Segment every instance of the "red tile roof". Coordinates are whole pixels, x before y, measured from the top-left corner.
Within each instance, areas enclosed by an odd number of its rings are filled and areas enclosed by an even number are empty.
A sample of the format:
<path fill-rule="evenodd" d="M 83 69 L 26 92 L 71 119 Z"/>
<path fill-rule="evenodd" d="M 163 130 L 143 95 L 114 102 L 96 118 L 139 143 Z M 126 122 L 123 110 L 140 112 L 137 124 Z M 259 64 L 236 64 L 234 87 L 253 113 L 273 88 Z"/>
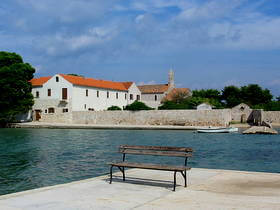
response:
<path fill-rule="evenodd" d="M 75 85 L 81 86 L 92 87 L 97 87 L 106 89 L 119 90 L 123 91 L 127 91 L 129 88 L 133 83 L 134 82 L 117 82 L 101 80 L 97 80 L 92 78 L 87 78 L 80 76 L 67 75 L 63 74 L 58 74 L 61 76 L 66 80 L 71 83 Z M 48 81 L 51 77 L 50 75 L 49 77 L 45 77 L 35 78 L 30 81 L 31 82 L 33 87 L 36 86 L 41 86 Z"/>
<path fill-rule="evenodd" d="M 139 90 L 140 88 L 141 93 L 148 94 L 159 93 L 163 93 L 167 91 L 168 89 L 168 84 L 161 84 L 157 85 L 146 85 L 138 86 Z"/>
<path fill-rule="evenodd" d="M 129 89 L 130 87 L 133 83 L 134 82 L 122 82 L 126 89 Z"/>
<path fill-rule="evenodd" d="M 119 90 L 126 91 L 127 89 L 123 83 L 121 82 L 117 82 L 101 80 L 97 80 L 92 78 L 87 78 L 79 76 L 68 75 L 60 74 L 60 76 L 61 76 L 69 82 L 75 85 L 81 86 L 94 87 L 102 88 L 106 89 Z"/>
<path fill-rule="evenodd" d="M 51 77 L 52 76 L 50 76 L 46 77 L 34 78 L 31 80 L 30 81 L 33 87 L 36 86 L 41 86 L 48 81 Z"/>

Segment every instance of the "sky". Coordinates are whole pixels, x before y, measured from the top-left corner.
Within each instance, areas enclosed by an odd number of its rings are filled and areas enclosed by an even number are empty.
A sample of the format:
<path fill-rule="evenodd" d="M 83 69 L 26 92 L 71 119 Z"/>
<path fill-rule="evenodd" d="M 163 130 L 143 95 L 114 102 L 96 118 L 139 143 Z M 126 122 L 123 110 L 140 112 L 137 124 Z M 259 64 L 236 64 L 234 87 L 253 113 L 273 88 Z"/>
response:
<path fill-rule="evenodd" d="M 50 76 L 59 73 L 73 73 L 98 79 L 118 81 L 133 81 L 139 84 L 156 84 L 167 83 L 169 68 L 173 69 L 175 73 L 175 83 L 177 87 L 184 87 L 192 89 L 212 88 L 219 89 L 229 85 L 241 86 L 251 84 L 258 84 L 265 88 L 269 88 L 274 96 L 280 96 L 280 0 L 274 0 L 1 0 L 0 7 L 0 51 L 16 52 L 22 56 L 24 60 L 36 68 L 35 77 Z"/>

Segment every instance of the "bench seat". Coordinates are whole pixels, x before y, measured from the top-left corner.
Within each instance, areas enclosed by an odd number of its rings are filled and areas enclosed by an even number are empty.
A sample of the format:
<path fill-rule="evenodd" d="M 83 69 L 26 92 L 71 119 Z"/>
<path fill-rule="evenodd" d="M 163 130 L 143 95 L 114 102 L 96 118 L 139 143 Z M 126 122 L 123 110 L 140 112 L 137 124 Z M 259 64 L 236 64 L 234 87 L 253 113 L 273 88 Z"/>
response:
<path fill-rule="evenodd" d="M 109 163 L 109 165 L 117 166 L 118 167 L 135 168 L 149 169 L 156 170 L 173 171 L 182 171 L 189 170 L 192 168 L 183 166 L 177 166 L 156 164 L 144 163 L 126 162 L 115 162 L 117 163 L 111 162 L 113 163 Z"/>

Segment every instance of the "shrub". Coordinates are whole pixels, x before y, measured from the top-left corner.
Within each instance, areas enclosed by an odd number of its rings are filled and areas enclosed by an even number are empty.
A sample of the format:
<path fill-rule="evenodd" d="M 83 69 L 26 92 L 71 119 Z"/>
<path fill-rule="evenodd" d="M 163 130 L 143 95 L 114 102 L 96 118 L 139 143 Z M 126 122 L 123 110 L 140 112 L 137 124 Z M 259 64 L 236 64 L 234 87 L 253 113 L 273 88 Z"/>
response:
<path fill-rule="evenodd" d="M 136 101 L 132 103 L 133 104 L 128 105 L 123 109 L 126 110 L 135 111 L 144 110 L 152 110 L 154 109 L 148 106 L 144 103 L 142 102 Z"/>
<path fill-rule="evenodd" d="M 178 104 L 172 101 L 167 101 L 162 104 L 164 105 L 159 106 L 158 109 L 161 110 L 169 110 L 184 109 L 188 109 L 188 105 L 186 104 L 181 104 L 183 103 Z"/>
<path fill-rule="evenodd" d="M 106 110 L 114 111 L 118 110 L 122 110 L 120 107 L 116 106 L 112 106 L 110 107 Z"/>

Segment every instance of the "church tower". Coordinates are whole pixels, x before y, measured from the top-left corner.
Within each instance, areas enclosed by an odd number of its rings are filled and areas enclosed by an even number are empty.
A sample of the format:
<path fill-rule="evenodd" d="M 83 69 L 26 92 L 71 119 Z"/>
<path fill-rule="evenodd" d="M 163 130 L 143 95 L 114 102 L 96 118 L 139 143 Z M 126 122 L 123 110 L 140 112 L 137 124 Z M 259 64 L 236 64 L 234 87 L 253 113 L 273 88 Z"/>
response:
<path fill-rule="evenodd" d="M 168 75 L 168 90 L 170 91 L 174 88 L 175 88 L 174 73 L 173 69 L 170 69 Z"/>

